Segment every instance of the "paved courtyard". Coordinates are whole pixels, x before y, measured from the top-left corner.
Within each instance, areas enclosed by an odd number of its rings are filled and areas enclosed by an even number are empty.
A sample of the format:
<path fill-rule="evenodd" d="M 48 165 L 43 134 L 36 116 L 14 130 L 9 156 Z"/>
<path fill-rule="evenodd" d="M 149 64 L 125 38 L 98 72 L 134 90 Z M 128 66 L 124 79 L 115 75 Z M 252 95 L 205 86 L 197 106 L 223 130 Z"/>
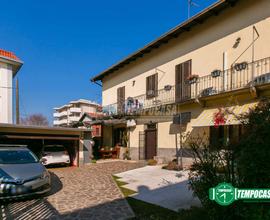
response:
<path fill-rule="evenodd" d="M 126 219 L 134 216 L 133 212 L 112 179 L 111 175 L 117 173 L 137 168 L 141 166 L 139 163 L 118 161 L 116 162 L 112 162 L 93 164 L 85 166 L 81 168 L 65 168 L 51 169 L 53 188 L 49 196 L 42 198 L 37 198 L 30 200 L 1 204 L 0 213 L 0 219 L 7 220 L 11 219 L 18 220 L 64 219 Z"/>
<path fill-rule="evenodd" d="M 115 175 L 122 178 L 118 180 L 128 183 L 124 187 L 132 190 L 138 192 L 131 197 L 163 207 L 176 211 L 183 209 L 188 209 L 192 206 L 201 206 L 199 199 L 193 196 L 193 192 L 189 189 L 188 180 L 188 171 L 171 171 L 163 169 L 160 165 L 156 166 L 147 166 L 140 168 L 128 171 Z M 151 176 L 151 178 L 148 177 Z"/>

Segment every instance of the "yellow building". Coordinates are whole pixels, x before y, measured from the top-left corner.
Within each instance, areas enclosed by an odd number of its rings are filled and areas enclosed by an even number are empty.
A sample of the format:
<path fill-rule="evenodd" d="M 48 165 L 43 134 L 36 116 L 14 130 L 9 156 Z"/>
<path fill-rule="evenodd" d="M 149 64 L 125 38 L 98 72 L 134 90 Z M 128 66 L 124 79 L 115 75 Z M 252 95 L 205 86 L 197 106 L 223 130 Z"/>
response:
<path fill-rule="evenodd" d="M 260 98 L 268 96 L 270 79 L 270 0 L 221 0 L 220 1 L 201 12 L 128 57 L 101 73 L 92 78 L 92 82 L 101 81 L 103 86 L 102 95 L 102 103 L 104 112 L 113 118 L 104 122 L 103 137 L 103 146 L 113 146 L 118 143 L 122 143 L 127 129 L 129 135 L 131 154 L 132 159 L 148 159 L 156 156 L 169 160 L 173 159 L 176 154 L 176 149 L 187 148 L 185 136 L 193 137 L 202 136 L 207 143 L 213 143 L 220 138 L 225 138 L 230 141 L 237 141 L 241 135 L 242 129 L 237 119 L 231 115 L 227 116 L 225 125 L 214 129 L 213 115 L 218 112 L 220 108 L 227 108 L 237 115 L 246 112 L 257 103 Z M 184 150 L 184 156 L 188 157 L 188 150 Z M 134 119 L 136 124 L 130 123 L 130 119 Z"/>

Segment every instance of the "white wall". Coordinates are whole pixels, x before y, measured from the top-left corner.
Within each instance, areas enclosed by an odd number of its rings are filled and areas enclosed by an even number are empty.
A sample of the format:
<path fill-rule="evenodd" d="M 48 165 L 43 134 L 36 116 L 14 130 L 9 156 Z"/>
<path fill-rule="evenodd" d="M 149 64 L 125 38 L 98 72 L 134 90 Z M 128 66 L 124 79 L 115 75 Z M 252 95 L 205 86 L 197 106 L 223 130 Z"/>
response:
<path fill-rule="evenodd" d="M 3 63 L 0 62 L 0 123 L 11 123 L 13 122 L 12 113 L 12 85 L 13 74 L 12 71 L 12 66 L 7 64 Z"/>

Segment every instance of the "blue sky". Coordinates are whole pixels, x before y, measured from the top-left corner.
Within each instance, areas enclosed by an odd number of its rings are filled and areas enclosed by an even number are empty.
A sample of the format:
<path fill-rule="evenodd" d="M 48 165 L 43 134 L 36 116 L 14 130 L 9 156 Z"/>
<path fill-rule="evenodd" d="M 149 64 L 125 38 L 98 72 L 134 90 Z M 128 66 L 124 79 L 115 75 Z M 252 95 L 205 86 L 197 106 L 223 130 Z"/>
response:
<path fill-rule="evenodd" d="M 0 25 L 0 48 L 11 51 L 23 60 L 24 64 L 18 75 L 20 82 L 20 107 L 22 116 L 34 113 L 43 113 L 52 122 L 53 107 L 60 106 L 72 100 L 81 98 L 93 100 L 101 103 L 101 88 L 89 81 L 90 78 L 131 53 L 145 45 L 177 25 L 187 19 L 187 0 L 138 0 L 134 1 L 120 0 L 79 0 L 75 1 L 67 0 L 48 0 L 44 1 L 38 0 L 13 0 L 11 5 L 9 0 L 1 2 Z M 194 0 L 201 7 L 193 7 L 191 11 L 192 16 L 217 0 Z"/>

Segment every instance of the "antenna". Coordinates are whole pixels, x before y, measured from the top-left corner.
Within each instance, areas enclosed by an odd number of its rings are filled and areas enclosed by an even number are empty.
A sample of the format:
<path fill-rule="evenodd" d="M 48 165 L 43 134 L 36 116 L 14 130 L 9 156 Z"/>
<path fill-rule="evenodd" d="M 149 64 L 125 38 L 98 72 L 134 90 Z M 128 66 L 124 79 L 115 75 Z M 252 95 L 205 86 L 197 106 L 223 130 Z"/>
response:
<path fill-rule="evenodd" d="M 192 0 L 188 0 L 188 20 L 190 18 L 190 14 L 191 8 L 192 6 L 199 7 L 199 5 Z"/>

